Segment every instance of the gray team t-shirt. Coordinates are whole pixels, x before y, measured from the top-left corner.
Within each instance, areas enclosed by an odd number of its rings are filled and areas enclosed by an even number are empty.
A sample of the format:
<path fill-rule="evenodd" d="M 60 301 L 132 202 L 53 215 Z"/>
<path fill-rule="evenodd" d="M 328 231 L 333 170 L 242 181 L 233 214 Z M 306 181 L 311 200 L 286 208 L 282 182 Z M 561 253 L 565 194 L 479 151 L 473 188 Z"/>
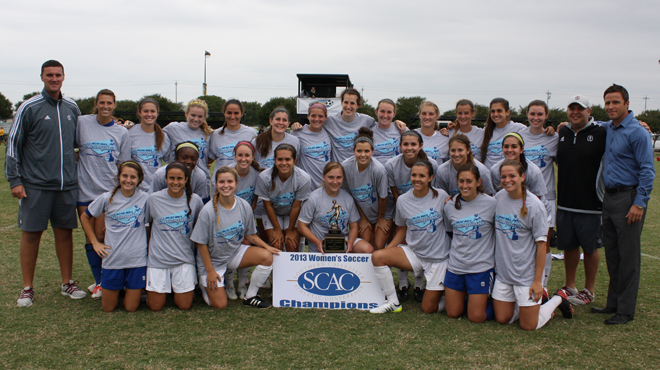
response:
<path fill-rule="evenodd" d="M 190 128 L 187 122 L 172 122 L 163 128 L 163 131 L 167 133 L 171 141 L 170 154 L 170 161 L 174 161 L 174 152 L 176 148 L 176 145 L 186 141 L 190 141 L 196 144 L 199 148 L 198 168 L 203 170 L 208 180 L 210 177 L 210 172 L 207 166 L 209 154 L 209 142 L 210 135 L 204 133 L 200 127 L 194 130 Z"/>
<path fill-rule="evenodd" d="M 175 267 L 185 263 L 195 264 L 195 251 L 194 244 L 190 239 L 191 234 L 199 213 L 204 205 L 198 195 L 192 194 L 189 206 L 185 192 L 180 198 L 174 198 L 169 195 L 166 188 L 150 195 L 146 206 L 145 221 L 151 225 L 151 237 L 149 241 L 149 252 L 147 266 L 151 268 L 159 268 L 163 269 Z"/>
<path fill-rule="evenodd" d="M 528 286 L 532 284 L 535 276 L 537 247 L 535 240 L 542 237 L 547 236 L 548 228 L 546 211 L 543 205 L 536 196 L 527 191 L 526 204 L 529 213 L 524 218 L 520 218 L 520 210 L 522 206 L 522 199 L 515 200 L 510 198 L 506 191 L 501 191 L 495 196 L 496 202 L 495 226 L 496 246 L 495 255 L 497 279 L 506 284 L 521 286 Z"/>
<path fill-rule="evenodd" d="M 293 203 L 297 200 L 301 202 L 307 200 L 310 193 L 310 179 L 308 174 L 298 167 L 294 167 L 292 175 L 283 183 L 277 175 L 275 178 L 275 186 L 274 190 L 270 190 L 272 184 L 271 177 L 273 169 L 269 168 L 261 173 L 257 182 L 256 194 L 261 199 L 265 201 L 270 201 L 277 215 L 287 217 L 289 216 Z"/>
<path fill-rule="evenodd" d="M 434 181 L 435 186 L 444 190 L 451 196 L 459 193 L 459 189 L 457 179 L 457 171 L 452 161 L 451 160 L 438 166 Z M 491 179 L 491 172 L 480 162 L 474 159 L 474 165 L 478 168 L 484 189 L 484 193 L 491 195 L 496 194 Z"/>
<path fill-rule="evenodd" d="M 231 210 L 224 209 L 221 205 L 217 205 L 218 213 L 216 213 L 212 202 L 207 203 L 203 208 L 199 215 L 191 237 L 192 242 L 208 246 L 211 261 L 213 266 L 216 271 L 227 265 L 236 254 L 241 246 L 245 236 L 256 234 L 256 229 L 254 221 L 254 216 L 250 205 L 245 201 L 239 197 L 235 197 L 235 203 Z M 198 249 L 196 256 L 197 263 L 198 275 L 203 276 L 208 275 Z M 219 217 L 219 226 L 216 218 Z"/>
<path fill-rule="evenodd" d="M 134 194 L 127 199 L 118 189 L 110 203 L 111 192 L 104 193 L 90 204 L 87 210 L 92 217 L 98 217 L 103 214 L 105 215 L 105 235 L 104 244 L 110 247 L 108 257 L 103 258 L 102 267 L 106 269 L 123 269 L 147 266 L 147 237 L 145 225 L 145 208 L 149 194 L 136 188 Z"/>
<path fill-rule="evenodd" d="M 388 198 L 389 185 L 387 178 L 387 172 L 382 164 L 372 158 L 370 163 L 364 171 L 358 172 L 358 165 L 355 157 L 350 157 L 342 163 L 344 170 L 344 178 L 343 187 L 348 190 L 371 224 L 376 223 L 378 218 L 378 204 L 379 198 Z"/>
<path fill-rule="evenodd" d="M 505 135 L 512 132 L 520 133 L 528 127 L 518 122 L 511 121 L 503 128 L 494 128 L 492 137 L 489 143 L 486 157 L 483 163 L 487 168 L 492 168 L 495 163 L 504 158 L 502 147 L 502 142 Z M 481 159 L 481 157 L 476 157 L 477 159 Z"/>
<path fill-rule="evenodd" d="M 215 130 L 211 136 L 209 142 L 209 158 L 216 161 L 215 167 L 218 168 L 221 166 L 228 166 L 235 163 L 234 149 L 237 143 L 244 141 L 251 142 L 257 135 L 256 129 L 241 124 L 236 132 L 225 128 L 223 135 L 222 133 L 221 135 L 222 129 Z"/>
<path fill-rule="evenodd" d="M 374 150 L 372 158 L 377 160 L 384 165 L 390 159 L 400 154 L 401 154 L 400 141 L 401 136 L 400 131 L 394 123 L 391 123 L 389 128 L 386 129 L 380 128 L 378 124 L 371 128 L 373 132 Z"/>
<path fill-rule="evenodd" d="M 527 127 L 521 134 L 525 142 L 524 153 L 526 158 L 538 166 L 542 173 L 547 190 L 546 195 L 547 200 L 556 200 L 555 181 L 554 168 L 553 164 L 557 155 L 558 143 L 558 134 L 548 135 L 544 132 L 538 135 L 533 135 Z"/>
<path fill-rule="evenodd" d="M 484 136 L 484 129 L 476 126 L 471 126 L 471 131 L 467 133 L 461 132 L 462 131 L 453 130 L 449 133 L 449 137 L 453 136 L 456 132 L 467 136 L 470 141 L 471 145 L 471 150 L 473 154 L 474 158 L 480 160 L 481 158 L 481 146 L 483 142 Z"/>
<path fill-rule="evenodd" d="M 255 194 L 256 186 L 259 177 L 260 171 L 258 171 L 251 166 L 250 165 L 248 174 L 244 178 L 239 175 L 238 179 L 238 183 L 235 190 L 235 195 L 247 201 L 251 205 L 256 196 Z M 215 182 L 217 171 L 220 167 L 216 166 L 212 179 L 212 193 L 215 194 Z M 228 167 L 236 168 L 236 163 L 233 164 Z"/>
<path fill-rule="evenodd" d="M 434 131 L 433 136 L 427 136 L 422 133 L 421 128 L 415 129 L 423 138 L 423 150 L 425 151 L 429 158 L 434 159 L 438 163 L 442 163 L 449 158 L 449 149 L 448 147 L 449 137 L 443 135 L 438 131 Z"/>
<path fill-rule="evenodd" d="M 371 128 L 376 124 L 374 119 L 370 116 L 356 112 L 353 121 L 349 122 L 344 121 L 340 111 L 329 115 L 324 125 L 324 129 L 328 132 L 332 140 L 332 160 L 341 163 L 345 160 L 354 155 L 353 151 L 354 139 L 361 127 Z"/>
<path fill-rule="evenodd" d="M 208 181 L 202 170 L 198 166 L 193 169 L 191 180 L 191 186 L 194 194 L 197 194 L 201 198 L 203 202 L 207 202 L 210 198 Z M 167 188 L 166 173 L 167 166 L 163 166 L 156 171 L 152 179 L 151 192 L 156 192 Z"/>
<path fill-rule="evenodd" d="M 399 196 L 405 193 L 412 188 L 411 175 L 412 168 L 406 165 L 402 154 L 401 154 L 391 159 L 386 163 L 385 167 L 388 177 L 388 186 L 397 188 Z M 438 165 L 436 161 L 430 158 L 428 159 L 436 173 Z"/>
<path fill-rule="evenodd" d="M 540 198 L 544 197 L 547 191 L 544 179 L 540 169 L 527 158 L 526 161 L 528 167 L 525 176 L 525 182 L 527 186 L 527 189 Z M 490 171 L 493 188 L 497 191 L 502 189 L 500 172 L 500 168 L 506 159 L 503 159 L 494 164 Z"/>
<path fill-rule="evenodd" d="M 320 132 L 314 132 L 309 129 L 309 125 L 305 125 L 302 129 L 296 131 L 292 131 L 292 135 L 298 138 L 300 142 L 300 151 L 297 158 L 297 165 L 305 171 L 310 176 L 312 189 L 317 189 L 322 182 L 323 172 L 325 165 L 331 161 L 331 148 L 332 140 L 326 131 L 322 129 Z"/>
<path fill-rule="evenodd" d="M 144 179 L 140 185 L 141 190 L 147 192 L 151 192 L 151 184 L 154 173 L 163 165 L 163 161 L 169 160 L 171 143 L 168 135 L 164 133 L 164 137 L 160 150 L 156 146 L 156 132 L 148 133 L 143 130 L 140 123 L 128 130 L 131 143 L 131 158 L 138 163 L 139 163 L 144 173 Z"/>
<path fill-rule="evenodd" d="M 335 204 L 341 206 L 341 208 L 337 207 L 339 215 L 338 220 L 338 226 L 341 230 L 343 236 L 347 238 L 349 234 L 349 224 L 360 220 L 360 216 L 355 205 L 353 198 L 349 193 L 341 188 L 335 198 L 327 194 L 325 188 L 319 188 L 310 193 L 309 198 L 303 203 L 299 218 L 299 221 L 308 224 L 311 231 L 318 239 L 323 240 L 330 229 L 330 219 L 336 212 Z M 335 218 L 332 219 L 334 225 Z"/>
<path fill-rule="evenodd" d="M 97 116 L 93 114 L 78 117 L 78 122 L 76 132 L 76 142 L 79 148 L 79 159 L 77 164 L 78 182 L 78 202 L 91 202 L 104 193 L 112 190 L 117 184 L 116 180 L 118 172 L 117 165 L 131 159 L 131 143 L 129 133 L 123 126 L 115 124 L 113 120 L 109 125 L 100 125 L 97 120 Z"/>
<path fill-rule="evenodd" d="M 443 207 L 448 195 L 444 190 L 436 189 L 438 193 L 437 197 L 433 198 L 433 193 L 430 189 L 426 196 L 419 198 L 415 196 L 412 190 L 399 197 L 396 206 L 395 225 L 407 227 L 406 240 L 408 246 L 420 260 L 431 262 L 442 262 L 448 258 L 450 246 L 450 239 L 446 232 Z"/>
<path fill-rule="evenodd" d="M 259 149 L 256 144 L 256 138 L 252 140 L 252 143 L 256 149 L 255 159 L 259 164 L 261 168 L 265 169 L 273 167 L 275 163 L 274 152 L 278 145 L 283 144 L 291 144 L 296 150 L 299 157 L 300 153 L 300 143 L 298 138 L 290 134 L 286 133 L 284 137 L 280 142 L 273 141 L 269 152 L 267 156 L 262 156 Z"/>
<path fill-rule="evenodd" d="M 449 255 L 448 270 L 456 274 L 469 274 L 485 272 L 495 267 L 495 238 L 493 225 L 495 214 L 496 201 L 493 197 L 479 193 L 476 198 L 469 202 L 461 199 L 461 210 L 456 209 L 455 204 L 456 196 L 444 205 L 446 228 L 453 232 Z"/>

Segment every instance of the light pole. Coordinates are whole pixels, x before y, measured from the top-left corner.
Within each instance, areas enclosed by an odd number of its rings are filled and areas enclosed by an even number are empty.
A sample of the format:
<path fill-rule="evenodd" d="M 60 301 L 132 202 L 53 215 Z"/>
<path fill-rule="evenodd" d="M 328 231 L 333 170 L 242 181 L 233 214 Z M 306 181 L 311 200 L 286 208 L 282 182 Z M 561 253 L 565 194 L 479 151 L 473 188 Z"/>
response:
<path fill-rule="evenodd" d="M 210 58 L 211 54 L 207 51 L 205 51 L 205 55 L 204 70 L 204 76 L 203 91 L 203 95 L 205 96 L 207 95 L 207 91 L 206 74 L 206 59 Z"/>

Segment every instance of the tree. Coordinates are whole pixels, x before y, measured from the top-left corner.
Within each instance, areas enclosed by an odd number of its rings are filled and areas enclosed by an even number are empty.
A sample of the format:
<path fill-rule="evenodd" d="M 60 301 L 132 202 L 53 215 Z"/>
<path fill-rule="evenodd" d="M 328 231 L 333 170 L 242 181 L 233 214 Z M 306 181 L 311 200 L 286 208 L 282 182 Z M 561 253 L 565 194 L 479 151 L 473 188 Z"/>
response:
<path fill-rule="evenodd" d="M 660 110 L 648 110 L 641 114 L 636 116 L 638 120 L 646 122 L 654 133 L 660 132 Z"/>
<path fill-rule="evenodd" d="M 474 111 L 475 109 L 475 115 L 472 124 L 479 127 L 483 127 L 486 119 L 487 119 L 489 112 L 489 107 L 484 105 L 479 104 L 475 104 Z M 456 109 L 452 109 L 444 112 L 441 116 L 451 117 L 452 120 L 455 120 L 456 114 Z"/>
<path fill-rule="evenodd" d="M 559 123 L 564 122 L 568 122 L 568 115 L 564 108 L 560 108 L 552 108 L 549 113 L 548 118 L 553 121 L 553 127 L 557 127 Z"/>
<path fill-rule="evenodd" d="M 15 109 L 13 110 L 17 111 L 21 104 L 25 101 L 36 95 L 40 94 L 41 93 L 37 91 L 35 92 L 29 93 L 24 95 L 22 100 L 18 102 L 15 105 Z"/>
<path fill-rule="evenodd" d="M 83 115 L 92 114 L 95 103 L 95 97 L 91 97 L 87 98 L 82 98 L 74 99 L 80 110 Z"/>
<path fill-rule="evenodd" d="M 365 100 L 364 102 L 357 111 L 357 112 L 368 115 L 377 120 L 377 118 L 376 109 Z"/>
<path fill-rule="evenodd" d="M 253 127 L 257 128 L 259 126 L 258 119 L 258 114 L 262 107 L 261 103 L 256 101 L 252 102 L 242 102 L 244 107 L 244 112 L 245 114 L 243 120 L 243 124 Z"/>
<path fill-rule="evenodd" d="M 7 119 L 11 118 L 13 114 L 12 108 L 12 104 L 1 92 L 0 94 L 0 119 Z"/>
<path fill-rule="evenodd" d="M 221 97 L 214 95 L 208 95 L 204 96 L 199 96 L 198 99 L 204 100 L 207 104 L 209 108 L 209 112 L 223 112 L 223 110 L 222 109 L 226 101 L 226 100 Z"/>
<path fill-rule="evenodd" d="M 409 125 L 417 119 L 421 103 L 427 99 L 425 97 L 417 96 L 412 97 L 399 97 L 396 102 L 396 112 L 395 119 L 401 120 Z"/>
<path fill-rule="evenodd" d="M 592 105 L 591 108 L 592 109 L 591 116 L 597 121 L 608 121 L 610 120 L 605 109 L 599 105 Z"/>
<path fill-rule="evenodd" d="M 151 95 L 147 95 L 143 97 L 140 101 L 145 98 L 149 98 L 153 99 L 158 102 L 160 112 L 181 112 L 184 110 L 181 104 L 176 103 L 165 97 L 159 94 L 153 94 Z M 138 102 L 135 102 L 135 108 L 131 111 L 136 111 Z M 117 107 L 118 112 L 120 107 Z"/>
<path fill-rule="evenodd" d="M 276 97 L 272 98 L 262 106 L 257 115 L 257 119 L 256 126 L 269 126 L 269 115 L 276 107 L 280 106 L 284 106 L 289 112 L 290 117 L 289 118 L 291 122 L 297 121 L 296 97 Z"/>

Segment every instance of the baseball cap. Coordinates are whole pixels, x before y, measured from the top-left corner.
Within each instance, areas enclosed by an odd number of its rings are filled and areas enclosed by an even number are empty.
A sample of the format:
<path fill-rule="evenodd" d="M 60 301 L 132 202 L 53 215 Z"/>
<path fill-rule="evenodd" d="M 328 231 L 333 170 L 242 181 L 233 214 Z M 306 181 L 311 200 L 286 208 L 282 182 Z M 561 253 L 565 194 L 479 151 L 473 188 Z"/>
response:
<path fill-rule="evenodd" d="M 576 103 L 580 105 L 584 108 L 590 108 L 590 104 L 588 99 L 586 96 L 578 94 L 579 95 L 575 95 L 570 98 L 567 106 L 569 106 L 574 103 Z"/>

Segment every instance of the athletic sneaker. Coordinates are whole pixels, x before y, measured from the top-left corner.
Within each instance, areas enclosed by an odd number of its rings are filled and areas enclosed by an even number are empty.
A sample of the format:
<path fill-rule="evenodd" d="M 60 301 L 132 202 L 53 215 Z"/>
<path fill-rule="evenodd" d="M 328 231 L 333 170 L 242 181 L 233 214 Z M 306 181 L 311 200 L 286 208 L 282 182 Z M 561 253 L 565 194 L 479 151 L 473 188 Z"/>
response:
<path fill-rule="evenodd" d="M 258 295 L 253 297 L 244 299 L 243 301 L 243 305 L 248 306 L 249 306 L 261 309 L 267 309 L 272 307 L 272 306 L 269 302 L 263 301 Z"/>
<path fill-rule="evenodd" d="M 402 310 L 402 305 L 397 305 L 392 302 L 388 301 L 383 304 L 377 307 L 370 310 L 369 312 L 373 314 L 381 314 L 391 312 L 401 312 Z"/>
<path fill-rule="evenodd" d="M 574 305 L 577 305 L 581 306 L 589 304 L 593 302 L 595 298 L 595 294 L 596 293 L 592 294 L 585 288 L 580 292 L 576 295 L 569 297 L 568 298 L 569 302 Z"/>
<path fill-rule="evenodd" d="M 422 289 L 418 287 L 415 287 L 414 290 L 414 298 L 416 302 L 422 302 L 425 291 L 425 290 Z"/>
<path fill-rule="evenodd" d="M 570 302 L 568 301 L 566 291 L 562 289 L 560 289 L 554 294 L 562 298 L 562 302 L 558 307 L 562 313 L 564 317 L 564 318 L 571 319 L 573 316 L 573 308 Z"/>
<path fill-rule="evenodd" d="M 92 299 L 97 300 L 101 298 L 102 294 L 102 290 L 100 285 L 94 284 L 94 288 L 92 289 L 91 290 L 92 295 L 91 296 Z"/>
<path fill-rule="evenodd" d="M 68 296 L 73 299 L 80 299 L 85 298 L 87 294 L 82 290 L 78 288 L 77 283 L 72 280 L 70 280 L 68 284 L 63 284 L 61 290 L 61 294 L 65 296 Z"/>
<path fill-rule="evenodd" d="M 563 290 L 564 290 L 568 298 L 576 295 L 578 294 L 578 290 L 575 288 L 571 288 L 565 285 L 560 289 Z"/>
<path fill-rule="evenodd" d="M 97 285 L 98 284 L 94 283 L 89 286 L 88 287 L 88 291 L 91 293 L 93 293 L 94 290 Z"/>
<path fill-rule="evenodd" d="M 401 288 L 400 289 L 398 293 L 398 298 L 401 303 L 406 302 L 409 300 L 409 295 L 408 290 L 409 292 L 409 286 L 405 286 Z"/>
<path fill-rule="evenodd" d="M 23 288 L 18 300 L 17 301 L 17 305 L 20 307 L 28 307 L 32 305 L 34 296 L 34 291 L 31 287 L 27 286 L 27 287 Z"/>
<path fill-rule="evenodd" d="M 545 304 L 549 299 L 549 293 L 547 288 L 543 288 L 542 296 L 542 300 L 541 304 Z"/>
<path fill-rule="evenodd" d="M 242 286 L 244 287 L 239 286 L 238 291 L 238 298 L 242 300 L 244 300 L 247 292 L 247 287 Z"/>
<path fill-rule="evenodd" d="M 238 298 L 237 293 L 236 295 L 235 287 L 233 286 L 226 286 L 225 289 L 227 296 L 228 299 L 233 300 L 237 300 Z"/>

